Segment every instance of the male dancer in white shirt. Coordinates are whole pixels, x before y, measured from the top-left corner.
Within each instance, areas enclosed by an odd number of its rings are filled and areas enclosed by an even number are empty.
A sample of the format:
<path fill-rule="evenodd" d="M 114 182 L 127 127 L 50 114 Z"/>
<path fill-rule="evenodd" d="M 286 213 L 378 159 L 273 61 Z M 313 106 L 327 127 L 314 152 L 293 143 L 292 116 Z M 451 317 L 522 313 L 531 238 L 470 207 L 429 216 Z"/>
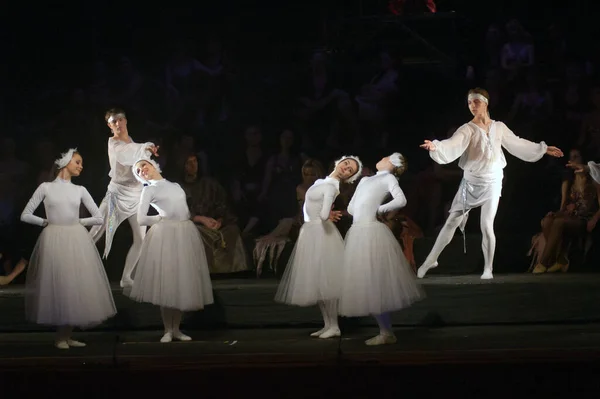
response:
<path fill-rule="evenodd" d="M 562 151 L 558 147 L 547 146 L 544 142 L 536 143 L 517 137 L 504 123 L 492 120 L 488 112 L 489 94 L 483 89 L 477 88 L 469 91 L 467 100 L 469 109 L 474 118 L 462 126 L 448 139 L 441 141 L 433 141 L 425 140 L 421 147 L 429 151 L 430 157 L 439 164 L 448 164 L 460 157 L 459 166 L 464 172 L 463 178 L 450 210 L 450 214 L 440 232 L 430 253 L 416 274 L 422 279 L 429 270 L 438 266 L 437 258 L 453 237 L 458 226 L 464 234 L 464 230 L 470 209 L 481 207 L 482 248 L 484 257 L 484 271 L 480 279 L 493 279 L 493 261 L 496 242 L 493 225 L 501 195 L 503 174 L 503 168 L 507 165 L 502 147 L 516 157 L 528 162 L 536 162 L 546 154 L 555 157 L 563 157 Z"/>
<path fill-rule="evenodd" d="M 124 220 L 128 219 L 133 235 L 133 243 L 127 255 L 122 278 L 120 283 L 121 287 L 130 287 L 133 282 L 131 276 L 139 257 L 146 228 L 140 226 L 137 220 L 137 212 L 143 186 L 133 175 L 131 168 L 134 163 L 142 158 L 149 158 L 153 155 L 157 156 L 158 147 L 150 142 L 139 144 L 134 142 L 128 133 L 125 111 L 114 108 L 106 112 L 105 119 L 113 135 L 108 140 L 108 156 L 111 169 L 109 173 L 111 180 L 108 186 L 106 195 L 99 208 L 104 218 L 104 225 L 95 226 L 91 229 L 90 233 L 96 242 L 105 234 L 105 242 L 104 259 L 110 252 L 115 231 Z"/>

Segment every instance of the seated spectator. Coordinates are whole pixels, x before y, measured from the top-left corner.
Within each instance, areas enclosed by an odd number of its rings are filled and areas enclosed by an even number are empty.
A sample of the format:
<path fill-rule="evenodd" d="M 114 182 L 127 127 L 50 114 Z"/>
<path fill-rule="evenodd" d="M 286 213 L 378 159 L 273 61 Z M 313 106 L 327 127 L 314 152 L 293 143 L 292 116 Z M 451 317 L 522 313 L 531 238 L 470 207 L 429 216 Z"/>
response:
<path fill-rule="evenodd" d="M 584 237 L 586 233 L 591 233 L 600 219 L 600 185 L 594 182 L 588 174 L 580 173 L 575 174 L 570 171 L 562 183 L 561 192 L 561 205 L 558 211 L 548 213 L 541 222 L 542 232 L 533 239 L 534 246 L 531 252 L 534 256 L 533 263 L 534 264 L 533 273 L 538 274 L 549 272 L 567 271 L 569 267 L 569 259 L 568 252 L 570 245 L 574 240 Z M 569 161 L 578 164 L 583 164 L 581 152 L 574 148 L 570 153 Z"/>
<path fill-rule="evenodd" d="M 188 204 L 193 220 L 201 234 L 206 246 L 206 252 L 209 263 L 209 269 L 211 273 L 232 273 L 244 271 L 248 269 L 244 247 L 239 228 L 236 223 L 237 219 L 231 211 L 225 189 L 214 179 L 207 177 L 199 177 L 198 172 L 198 158 L 196 154 L 188 155 L 184 168 L 183 178 L 181 185 L 186 193 Z"/>

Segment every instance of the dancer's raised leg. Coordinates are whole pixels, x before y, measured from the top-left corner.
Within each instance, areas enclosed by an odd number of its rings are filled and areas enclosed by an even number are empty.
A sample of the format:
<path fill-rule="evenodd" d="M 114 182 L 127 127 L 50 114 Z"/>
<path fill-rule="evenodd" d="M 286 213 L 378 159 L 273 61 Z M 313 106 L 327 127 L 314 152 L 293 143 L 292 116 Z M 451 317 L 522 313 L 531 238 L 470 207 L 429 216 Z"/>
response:
<path fill-rule="evenodd" d="M 451 212 L 444 225 L 440 231 L 432 249 L 424 262 L 417 272 L 418 278 L 423 278 L 429 270 L 438 266 L 438 258 L 443 250 L 450 242 L 454 236 L 456 230 L 466 216 L 461 212 Z"/>

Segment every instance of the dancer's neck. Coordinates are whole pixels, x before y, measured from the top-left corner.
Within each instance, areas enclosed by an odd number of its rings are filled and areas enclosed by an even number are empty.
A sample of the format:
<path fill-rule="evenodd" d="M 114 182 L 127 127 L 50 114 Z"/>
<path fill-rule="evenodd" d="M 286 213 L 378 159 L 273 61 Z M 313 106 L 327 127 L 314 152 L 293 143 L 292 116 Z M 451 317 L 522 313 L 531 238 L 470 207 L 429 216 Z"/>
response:
<path fill-rule="evenodd" d="M 118 134 L 113 134 L 113 139 L 125 142 L 129 142 L 130 140 L 130 136 L 129 138 L 128 132 L 124 132 L 126 133 L 121 133 L 117 135 Z"/>
<path fill-rule="evenodd" d="M 57 176 L 57 178 L 58 178 L 65 181 L 71 181 L 71 175 L 66 168 L 64 168 L 60 170 Z"/>
<path fill-rule="evenodd" d="M 491 122 L 491 118 L 486 114 L 484 115 L 478 115 L 474 116 L 473 121 L 476 124 L 484 125 L 484 126 L 489 124 Z"/>

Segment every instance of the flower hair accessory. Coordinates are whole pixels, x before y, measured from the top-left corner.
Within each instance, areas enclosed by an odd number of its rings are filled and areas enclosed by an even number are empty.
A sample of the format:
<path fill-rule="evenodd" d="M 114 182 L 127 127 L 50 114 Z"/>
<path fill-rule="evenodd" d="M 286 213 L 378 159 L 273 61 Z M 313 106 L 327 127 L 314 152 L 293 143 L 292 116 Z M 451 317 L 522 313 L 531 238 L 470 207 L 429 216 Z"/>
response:
<path fill-rule="evenodd" d="M 390 163 L 391 162 L 395 167 L 399 168 L 403 167 L 405 164 L 405 159 L 403 155 L 400 153 L 396 152 L 389 156 Z"/>
<path fill-rule="evenodd" d="M 161 173 L 161 169 L 158 163 L 155 161 L 151 159 L 147 158 L 141 158 L 143 159 L 139 159 L 133 164 L 132 168 L 132 172 L 134 176 L 140 183 L 145 184 L 149 184 L 149 181 L 146 180 L 137 173 L 137 169 L 136 167 L 139 162 L 145 161 L 149 163 L 156 169 L 158 173 Z"/>
<path fill-rule="evenodd" d="M 75 148 L 71 148 L 66 152 L 61 154 L 61 157 L 54 162 L 58 169 L 58 170 L 62 169 L 68 165 L 77 149 Z"/>
<path fill-rule="evenodd" d="M 336 160 L 334 164 L 334 169 L 335 167 L 336 169 L 340 162 L 345 161 L 343 160 L 349 159 L 353 160 L 357 163 L 358 167 L 356 173 L 345 181 L 347 183 L 352 183 L 356 181 L 361 175 L 362 173 L 363 165 L 361 161 L 357 156 L 350 155 L 346 155 L 339 158 L 341 159 Z"/>

